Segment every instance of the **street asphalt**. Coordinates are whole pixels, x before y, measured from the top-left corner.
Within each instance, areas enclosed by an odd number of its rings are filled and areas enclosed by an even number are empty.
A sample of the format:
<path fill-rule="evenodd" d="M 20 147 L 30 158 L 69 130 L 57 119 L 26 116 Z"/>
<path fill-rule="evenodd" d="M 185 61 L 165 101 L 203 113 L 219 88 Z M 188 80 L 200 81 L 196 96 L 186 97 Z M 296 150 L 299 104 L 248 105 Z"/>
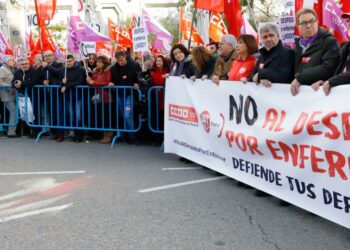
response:
<path fill-rule="evenodd" d="M 78 144 L 67 141 L 60 144 L 45 138 L 35 145 L 33 140 L 22 137 L 17 139 L 0 138 L 0 249 L 148 249 L 152 250 L 159 249 L 246 249 L 308 249 L 349 249 L 350 241 L 350 230 L 293 206 L 287 207 L 279 207 L 278 200 L 271 197 L 256 197 L 253 190 L 237 186 L 236 181 L 228 178 L 221 178 L 214 172 L 194 164 L 186 164 L 179 161 L 177 156 L 162 153 L 159 146 L 145 145 L 131 146 L 119 142 L 114 149 L 96 142 L 85 142 Z M 168 185 L 205 179 L 213 178 L 209 181 L 174 187 Z M 166 186 L 160 190 L 148 190 L 159 186 Z"/>

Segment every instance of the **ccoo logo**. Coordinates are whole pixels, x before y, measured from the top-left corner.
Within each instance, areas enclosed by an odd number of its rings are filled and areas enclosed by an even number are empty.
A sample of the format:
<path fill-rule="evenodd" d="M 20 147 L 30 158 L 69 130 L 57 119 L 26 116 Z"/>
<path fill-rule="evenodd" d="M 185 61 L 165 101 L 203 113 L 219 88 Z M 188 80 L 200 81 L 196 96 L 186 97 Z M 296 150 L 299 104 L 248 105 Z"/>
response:
<path fill-rule="evenodd" d="M 210 126 L 211 122 L 210 119 L 210 115 L 208 111 L 203 111 L 200 115 L 200 119 L 204 128 L 204 129 L 208 134 L 210 131 Z"/>

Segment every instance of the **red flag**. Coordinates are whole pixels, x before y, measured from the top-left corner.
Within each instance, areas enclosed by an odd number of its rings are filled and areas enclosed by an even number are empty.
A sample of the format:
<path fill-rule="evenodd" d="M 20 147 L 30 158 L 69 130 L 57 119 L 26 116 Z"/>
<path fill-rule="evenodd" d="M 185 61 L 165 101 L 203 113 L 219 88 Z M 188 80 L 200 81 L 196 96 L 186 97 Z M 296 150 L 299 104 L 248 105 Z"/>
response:
<path fill-rule="evenodd" d="M 317 0 L 319 1 L 315 2 L 313 7 L 317 15 L 318 21 L 319 19 L 319 24 L 323 24 L 322 9 L 323 4 L 323 0 Z"/>
<path fill-rule="evenodd" d="M 228 29 L 229 33 L 235 36 L 239 36 L 242 25 L 243 24 L 242 13 L 241 7 L 240 0 L 230 0 L 225 1 L 225 9 L 224 14 L 228 24 Z"/>
<path fill-rule="evenodd" d="M 137 26 L 137 21 L 135 16 L 134 14 L 130 22 L 129 31 L 130 38 L 132 39 L 132 29 L 136 28 Z"/>
<path fill-rule="evenodd" d="M 40 29 L 40 33 L 42 41 L 42 51 L 50 50 L 54 52 L 56 51 L 56 47 L 48 29 L 46 25 L 43 25 Z"/>
<path fill-rule="evenodd" d="M 13 46 L 12 45 L 9 39 L 8 40 L 8 45 L 5 52 L 6 55 L 10 55 L 14 56 Z"/>
<path fill-rule="evenodd" d="M 222 18 L 221 17 L 219 13 L 216 13 L 214 11 L 210 19 L 209 30 L 209 37 L 216 42 L 220 42 L 221 38 L 221 36 L 228 33 L 227 29 Z"/>
<path fill-rule="evenodd" d="M 116 25 L 109 17 L 108 19 L 108 30 L 109 38 L 110 38 L 114 41 L 116 41 Z"/>
<path fill-rule="evenodd" d="M 131 37 L 128 31 L 124 26 L 124 28 L 118 27 L 116 29 L 116 34 L 117 32 L 116 38 L 117 46 L 120 46 L 122 48 L 132 48 L 133 46 Z"/>
<path fill-rule="evenodd" d="M 340 1 L 340 6 L 343 12 L 350 13 L 350 0 L 340 0 L 339 3 Z"/>
<path fill-rule="evenodd" d="M 195 5 L 195 8 L 203 9 L 216 12 L 224 12 L 224 10 L 225 0 L 195 0 L 194 7 Z"/>
<path fill-rule="evenodd" d="M 111 42 L 99 41 L 97 42 L 96 43 L 96 50 L 97 56 L 104 56 L 108 58 L 111 58 L 113 49 L 110 43 Z"/>
<path fill-rule="evenodd" d="M 37 15 L 38 25 L 41 26 L 45 24 L 45 20 L 49 20 L 53 19 L 53 17 L 56 11 L 56 0 L 34 0 L 35 4 L 36 14 Z"/>
<path fill-rule="evenodd" d="M 109 38 L 110 38 L 117 43 L 117 48 L 126 49 L 124 48 L 132 47 L 132 40 L 129 32 L 126 28 L 118 27 L 109 17 L 108 19 L 108 28 Z"/>
<path fill-rule="evenodd" d="M 180 32 L 184 33 L 183 34 L 183 38 L 186 40 L 190 40 L 189 39 L 191 31 L 191 22 L 186 16 L 186 15 L 181 8 L 179 13 L 180 19 Z M 204 43 L 201 37 L 198 32 L 198 30 L 194 27 L 193 26 L 191 41 L 195 42 L 193 43 L 201 44 L 203 45 Z"/>
<path fill-rule="evenodd" d="M 32 33 L 32 31 L 30 31 L 28 42 L 28 51 L 27 55 L 28 59 L 30 62 L 31 63 L 35 62 L 34 61 L 34 59 L 35 55 L 40 54 L 40 47 L 37 47 L 37 46 L 34 41 Z"/>
<path fill-rule="evenodd" d="M 299 10 L 303 8 L 304 4 L 304 0 L 295 0 L 295 13 L 298 13 Z"/>

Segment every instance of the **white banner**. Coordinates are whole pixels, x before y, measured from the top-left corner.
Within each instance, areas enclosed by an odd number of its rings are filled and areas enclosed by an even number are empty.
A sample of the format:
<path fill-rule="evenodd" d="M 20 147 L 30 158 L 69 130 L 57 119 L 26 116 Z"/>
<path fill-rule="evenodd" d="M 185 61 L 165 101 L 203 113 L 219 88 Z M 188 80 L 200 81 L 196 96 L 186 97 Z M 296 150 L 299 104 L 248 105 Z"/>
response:
<path fill-rule="evenodd" d="M 148 38 L 146 29 L 142 27 L 138 28 L 134 28 L 132 31 L 133 46 L 133 50 L 136 52 L 144 51 L 148 51 Z"/>
<path fill-rule="evenodd" d="M 283 0 L 284 12 L 283 10 L 282 15 L 279 19 L 280 22 L 281 38 L 284 44 L 293 48 L 295 47 L 295 34 L 294 36 L 296 22 L 295 17 L 295 0 Z"/>
<path fill-rule="evenodd" d="M 79 50 L 80 48 L 80 54 L 82 58 L 83 59 L 87 59 L 89 58 L 89 54 L 95 54 L 96 52 L 96 42 L 81 42 L 80 45 Z"/>
<path fill-rule="evenodd" d="M 177 154 L 277 197 L 344 226 L 350 229 L 350 189 L 350 133 L 349 86 L 340 86 L 333 89 L 330 95 L 326 97 L 322 91 L 315 92 L 308 86 L 302 86 L 299 95 L 293 97 L 290 93 L 290 86 L 286 84 L 274 84 L 270 89 L 250 83 L 245 85 L 239 82 L 222 81 L 218 87 L 210 81 L 193 81 L 170 76 L 166 84 L 165 127 L 165 152 Z"/>

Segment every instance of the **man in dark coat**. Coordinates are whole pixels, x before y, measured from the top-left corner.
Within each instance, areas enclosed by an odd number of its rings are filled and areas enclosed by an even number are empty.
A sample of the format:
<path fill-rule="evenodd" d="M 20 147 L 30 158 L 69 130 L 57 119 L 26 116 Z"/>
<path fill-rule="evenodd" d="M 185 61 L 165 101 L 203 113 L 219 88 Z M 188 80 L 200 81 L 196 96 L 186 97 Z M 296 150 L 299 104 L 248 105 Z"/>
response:
<path fill-rule="evenodd" d="M 15 87 L 21 96 L 25 96 L 27 90 L 27 95 L 30 99 L 32 104 L 32 87 L 34 86 L 35 82 L 37 79 L 35 73 L 30 64 L 27 58 L 19 60 L 19 65 L 20 69 L 16 70 L 12 82 L 13 87 Z M 27 120 L 32 124 L 35 117 L 39 117 L 37 113 L 34 113 L 34 118 L 33 120 L 31 114 L 27 113 L 28 114 L 19 124 L 19 128 L 18 126 L 17 130 L 20 135 L 22 130 L 24 134 L 36 136 L 39 131 L 38 129 L 33 129 L 33 133 L 30 132 L 30 128 L 28 126 L 25 122 L 25 119 L 29 119 Z M 28 106 L 26 112 L 25 110 L 26 113 L 29 109 L 30 110 Z M 29 103 L 30 102 L 27 102 L 27 107 Z"/>
<path fill-rule="evenodd" d="M 61 143 L 64 139 L 64 130 L 60 128 L 64 125 L 62 113 L 63 113 L 63 97 L 61 93 L 60 88 L 52 88 L 47 91 L 47 98 L 45 99 L 46 111 L 50 114 L 45 114 L 45 120 L 49 121 L 49 127 L 58 127 L 55 129 L 50 129 L 54 137 L 52 138 Z M 55 61 L 55 57 L 52 51 L 49 50 L 44 52 L 44 62 L 42 62 L 43 78 L 43 84 L 47 86 L 52 85 L 61 85 L 60 73 L 63 67 Z"/>
<path fill-rule="evenodd" d="M 290 83 L 293 77 L 294 71 L 294 54 L 293 50 L 283 46 L 282 41 L 280 40 L 278 27 L 274 24 L 269 23 L 261 27 L 259 31 L 263 46 L 264 47 L 259 50 L 260 54 L 255 67 L 250 78 L 250 81 L 254 81 L 256 83 L 262 83 L 266 87 L 270 87 L 272 83 Z"/>
<path fill-rule="evenodd" d="M 68 127 L 82 127 L 82 121 L 81 117 L 82 113 L 82 96 L 81 91 L 77 91 L 76 87 L 84 84 L 84 79 L 86 78 L 86 74 L 84 70 L 80 65 L 75 59 L 73 55 L 68 55 L 66 63 L 66 69 L 63 68 L 60 73 L 61 74 L 62 82 L 63 87 L 61 88 L 61 92 L 66 94 L 64 99 L 65 103 L 63 112 L 67 113 L 67 119 L 66 123 Z M 74 130 L 74 135 L 73 142 L 82 142 L 84 134 L 82 130 Z"/>
<path fill-rule="evenodd" d="M 131 59 L 127 60 L 127 54 L 123 51 L 117 51 L 115 54 L 116 64 L 111 67 L 111 82 L 108 86 L 132 86 L 135 90 L 139 90 L 139 82 L 138 75 L 142 72 L 140 65 L 135 62 Z M 124 91 L 117 88 L 118 104 L 119 112 L 124 120 L 122 128 L 130 131 L 135 129 L 134 117 L 136 96 L 133 90 L 127 89 Z M 130 138 L 130 143 L 135 143 L 135 141 L 132 134 L 128 137 Z"/>
<path fill-rule="evenodd" d="M 30 65 L 29 61 L 26 59 L 22 59 L 20 60 L 19 61 L 20 69 L 15 71 L 14 77 L 12 81 L 12 84 L 17 90 L 19 92 L 23 95 L 25 95 L 25 90 L 27 87 L 27 92 L 30 97 L 31 95 L 31 89 L 34 85 L 36 80 L 37 80 L 35 73 L 35 72 Z"/>

